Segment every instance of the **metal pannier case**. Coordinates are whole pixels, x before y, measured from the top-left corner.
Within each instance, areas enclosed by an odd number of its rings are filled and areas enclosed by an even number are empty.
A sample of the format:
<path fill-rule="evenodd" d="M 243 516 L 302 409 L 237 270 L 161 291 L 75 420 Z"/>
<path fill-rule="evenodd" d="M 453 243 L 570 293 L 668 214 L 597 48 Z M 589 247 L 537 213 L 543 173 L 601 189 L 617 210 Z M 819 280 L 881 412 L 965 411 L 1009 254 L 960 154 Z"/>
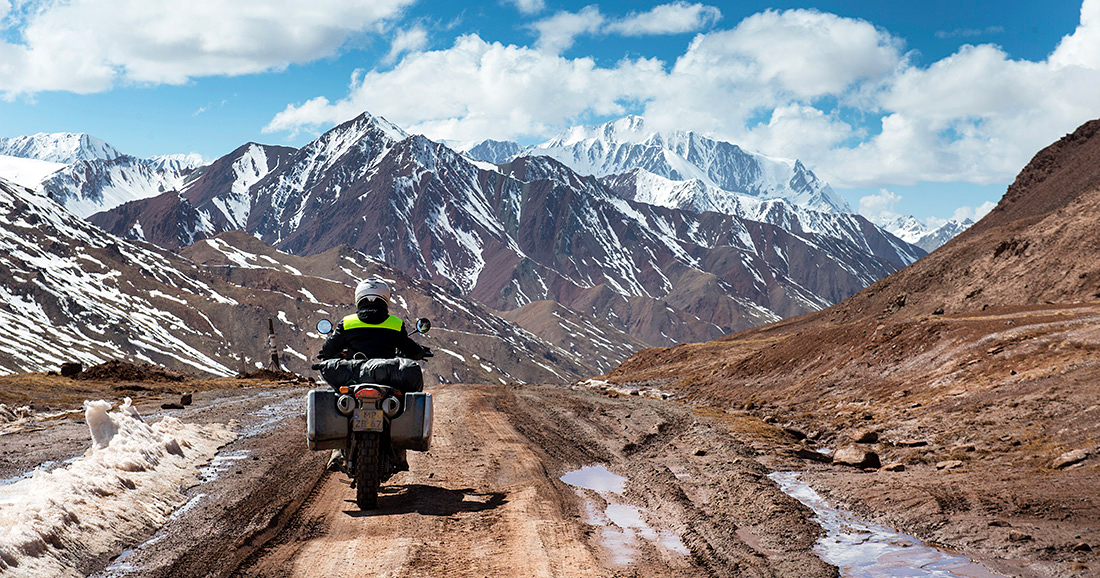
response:
<path fill-rule="evenodd" d="M 432 430 L 433 412 L 432 397 L 430 393 L 422 392 L 413 392 L 404 394 L 404 411 L 391 420 L 390 429 L 391 444 L 396 448 L 418 451 L 427 451 L 430 446 Z"/>
<path fill-rule="evenodd" d="M 331 389 L 316 389 L 309 391 L 307 401 L 307 442 L 310 450 L 326 450 L 342 448 L 346 445 L 348 433 L 348 417 L 339 413 L 336 407 L 336 392 Z"/>

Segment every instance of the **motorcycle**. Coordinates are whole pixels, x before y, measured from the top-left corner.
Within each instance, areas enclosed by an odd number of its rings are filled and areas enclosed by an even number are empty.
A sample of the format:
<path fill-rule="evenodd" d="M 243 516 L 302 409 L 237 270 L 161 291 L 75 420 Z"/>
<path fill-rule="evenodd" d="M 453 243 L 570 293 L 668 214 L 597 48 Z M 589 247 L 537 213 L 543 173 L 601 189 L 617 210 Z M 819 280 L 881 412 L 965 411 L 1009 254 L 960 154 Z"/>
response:
<path fill-rule="evenodd" d="M 419 364 L 409 359 L 373 360 L 353 359 L 330 359 L 311 367 L 319 371 L 330 387 L 310 390 L 307 400 L 307 443 L 310 450 L 343 450 L 344 459 L 340 469 L 352 479 L 352 486 L 356 491 L 356 503 L 361 510 L 375 509 L 380 486 L 394 474 L 409 469 L 404 459 L 404 450 L 427 451 L 430 447 L 433 417 L 431 393 L 415 391 L 405 392 L 399 386 L 411 379 L 422 380 Z M 416 322 L 415 333 L 425 334 L 431 327 L 429 319 L 421 318 Z M 318 332 L 325 335 L 333 330 L 331 321 L 321 320 L 317 325 Z"/>

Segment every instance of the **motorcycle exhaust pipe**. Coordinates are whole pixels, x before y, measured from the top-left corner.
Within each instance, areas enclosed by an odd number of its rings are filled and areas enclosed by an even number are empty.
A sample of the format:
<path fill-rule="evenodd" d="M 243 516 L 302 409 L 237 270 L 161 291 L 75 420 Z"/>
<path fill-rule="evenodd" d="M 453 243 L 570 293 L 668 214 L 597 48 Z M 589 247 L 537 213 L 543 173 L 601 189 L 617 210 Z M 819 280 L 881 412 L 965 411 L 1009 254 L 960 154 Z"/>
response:
<path fill-rule="evenodd" d="M 392 419 L 400 410 L 400 401 L 395 397 L 391 396 L 382 401 L 382 410 L 385 416 Z"/>
<path fill-rule="evenodd" d="M 355 409 L 356 405 L 355 398 L 349 395 L 342 395 L 337 398 L 336 404 L 339 412 L 345 415 L 351 415 Z"/>

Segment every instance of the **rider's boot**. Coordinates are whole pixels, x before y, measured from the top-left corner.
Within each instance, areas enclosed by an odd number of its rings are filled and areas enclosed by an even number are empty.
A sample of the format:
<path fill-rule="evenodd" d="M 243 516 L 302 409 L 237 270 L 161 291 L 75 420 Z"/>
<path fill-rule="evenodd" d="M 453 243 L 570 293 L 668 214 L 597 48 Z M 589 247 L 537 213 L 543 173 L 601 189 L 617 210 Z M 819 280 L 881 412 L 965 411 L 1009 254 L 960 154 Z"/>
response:
<path fill-rule="evenodd" d="M 342 449 L 333 449 L 326 467 L 327 471 L 338 472 L 343 469 L 345 459 Z"/>

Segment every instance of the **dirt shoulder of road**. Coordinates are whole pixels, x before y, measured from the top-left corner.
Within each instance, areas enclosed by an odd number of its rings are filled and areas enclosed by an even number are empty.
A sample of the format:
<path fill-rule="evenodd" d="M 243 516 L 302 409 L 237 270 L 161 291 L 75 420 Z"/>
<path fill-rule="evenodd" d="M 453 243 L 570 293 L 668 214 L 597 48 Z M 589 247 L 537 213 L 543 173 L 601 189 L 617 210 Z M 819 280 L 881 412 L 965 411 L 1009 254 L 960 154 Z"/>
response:
<path fill-rule="evenodd" d="M 803 479 L 828 498 L 870 520 L 884 522 L 925 541 L 962 552 L 1007 575 L 1053 577 L 1100 576 L 1100 349 L 1100 304 L 1089 302 L 997 307 L 970 313 L 897 316 L 849 322 L 829 311 L 704 343 L 643 351 L 604 378 L 612 388 L 657 388 L 675 393 L 675 398 L 728 415 L 770 468 L 810 471 Z M 841 452 L 874 453 L 877 464 L 858 466 L 829 464 Z"/>

